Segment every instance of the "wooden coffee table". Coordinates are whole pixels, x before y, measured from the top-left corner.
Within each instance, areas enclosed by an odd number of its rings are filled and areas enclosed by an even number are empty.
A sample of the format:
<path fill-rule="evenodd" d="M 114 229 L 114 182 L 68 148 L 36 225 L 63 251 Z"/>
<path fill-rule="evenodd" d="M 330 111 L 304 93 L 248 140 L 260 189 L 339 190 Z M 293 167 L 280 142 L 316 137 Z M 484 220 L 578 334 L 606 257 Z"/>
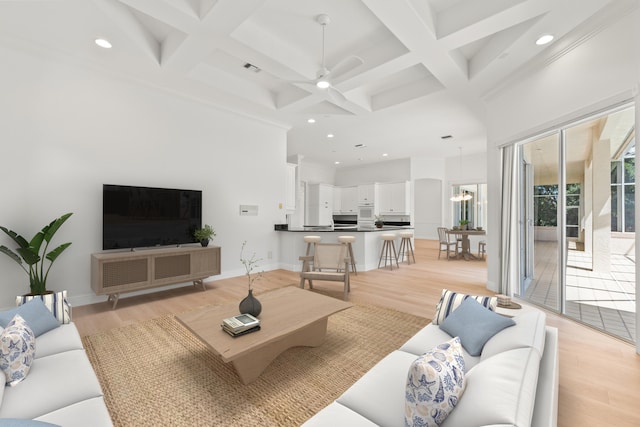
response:
<path fill-rule="evenodd" d="M 321 345 L 326 335 L 328 316 L 351 307 L 350 303 L 294 287 L 285 287 L 256 296 L 262 304 L 262 311 L 259 317 L 262 330 L 234 338 L 224 332 L 220 326 L 223 319 L 239 314 L 238 307 L 240 302 L 205 308 L 177 315 L 176 319 L 215 352 L 220 355 L 223 361 L 232 363 L 243 384 L 253 383 L 275 358 L 287 349 L 297 346 L 308 346 L 313 347 Z"/>

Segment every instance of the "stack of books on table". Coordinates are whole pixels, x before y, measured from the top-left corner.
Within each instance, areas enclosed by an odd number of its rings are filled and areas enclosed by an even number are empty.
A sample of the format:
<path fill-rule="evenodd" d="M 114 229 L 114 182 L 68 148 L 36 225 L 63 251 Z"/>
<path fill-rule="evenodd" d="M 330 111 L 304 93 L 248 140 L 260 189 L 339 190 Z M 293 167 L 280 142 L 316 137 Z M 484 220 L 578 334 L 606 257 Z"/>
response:
<path fill-rule="evenodd" d="M 260 330 L 260 320 L 249 314 L 240 314 L 223 320 L 222 325 L 222 329 L 231 336 L 235 337 Z"/>

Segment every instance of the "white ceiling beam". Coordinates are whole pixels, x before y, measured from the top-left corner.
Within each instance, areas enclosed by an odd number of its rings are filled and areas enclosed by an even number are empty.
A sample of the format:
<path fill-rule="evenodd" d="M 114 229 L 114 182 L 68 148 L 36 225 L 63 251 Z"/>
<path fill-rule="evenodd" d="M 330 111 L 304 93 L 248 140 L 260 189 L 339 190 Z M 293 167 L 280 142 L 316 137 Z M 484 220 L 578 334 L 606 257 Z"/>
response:
<path fill-rule="evenodd" d="M 440 45 L 424 22 L 411 6 L 407 0 L 398 0 L 391 2 L 384 0 L 361 0 L 394 35 L 411 51 L 417 54 L 421 61 L 427 68 L 445 87 L 450 94 L 460 101 L 479 118 L 484 117 L 485 111 L 484 105 L 469 82 L 466 69 L 461 69 L 457 61 L 453 59 L 448 49 Z"/>
<path fill-rule="evenodd" d="M 477 40 L 487 37 L 504 30 L 545 14 L 549 12 L 553 6 L 553 0 L 539 0 L 534 2 L 530 1 L 518 4 L 508 9 L 477 22 L 445 36 L 438 40 L 447 49 L 452 50 L 466 45 Z"/>
<path fill-rule="evenodd" d="M 92 0 L 94 4 L 108 16 L 112 21 L 118 25 L 131 41 L 141 49 L 143 53 L 151 57 L 156 63 L 160 64 L 160 44 L 150 32 L 146 30 L 136 18 L 127 6 L 119 2 L 112 0 Z"/>
<path fill-rule="evenodd" d="M 121 2 L 151 17 L 168 25 L 185 33 L 190 32 L 195 26 L 199 24 L 199 18 L 194 11 L 184 7 L 177 7 L 177 5 L 169 5 L 166 1 L 152 0 L 118 0 Z"/>
<path fill-rule="evenodd" d="M 175 47 L 170 55 L 162 58 L 162 64 L 165 68 L 178 73 L 185 74 L 203 60 L 217 47 L 216 42 L 220 37 L 229 37 L 230 33 L 262 6 L 266 0 L 219 0 L 201 21 L 200 25 L 189 34 L 180 45 Z"/>
<path fill-rule="evenodd" d="M 378 81 L 422 62 L 414 53 L 409 52 L 365 71 L 343 81 L 339 82 L 338 86 L 341 90 L 348 91 L 370 83 Z"/>

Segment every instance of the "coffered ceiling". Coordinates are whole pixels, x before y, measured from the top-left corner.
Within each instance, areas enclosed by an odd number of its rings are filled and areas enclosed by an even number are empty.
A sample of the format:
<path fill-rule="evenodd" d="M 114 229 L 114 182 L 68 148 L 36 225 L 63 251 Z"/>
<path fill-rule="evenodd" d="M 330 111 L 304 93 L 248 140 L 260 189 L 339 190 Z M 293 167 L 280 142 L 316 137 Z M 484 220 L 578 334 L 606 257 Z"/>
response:
<path fill-rule="evenodd" d="M 483 124 L 484 101 L 532 67 L 559 56 L 580 41 L 638 5 L 634 0 L 333 0 L 0 0 L 0 44 L 30 47 L 66 61 L 72 61 L 169 92 L 286 127 L 288 131 L 288 153 L 331 166 L 337 161 L 346 166 L 414 156 L 448 157 L 457 155 L 461 146 L 464 154 L 484 151 L 486 134 Z M 325 66 L 329 71 L 330 89 L 319 89 L 313 84 L 322 65 L 323 29 Z M 542 34 L 552 34 L 555 38 L 549 45 L 539 46 L 534 43 Z M 110 40 L 112 49 L 101 49 L 93 43 L 98 36 Z M 326 13 L 329 22 L 322 26 L 317 19 Z"/>

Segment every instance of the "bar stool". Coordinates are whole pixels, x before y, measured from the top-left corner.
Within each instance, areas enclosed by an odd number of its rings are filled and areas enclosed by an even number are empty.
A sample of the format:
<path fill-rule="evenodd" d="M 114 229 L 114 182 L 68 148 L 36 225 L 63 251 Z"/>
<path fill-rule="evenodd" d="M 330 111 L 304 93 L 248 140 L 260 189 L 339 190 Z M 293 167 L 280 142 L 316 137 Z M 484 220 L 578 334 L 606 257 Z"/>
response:
<path fill-rule="evenodd" d="M 394 258 L 398 268 L 399 268 L 398 259 L 396 250 L 395 246 L 395 242 L 396 234 L 382 234 L 383 244 L 379 261 L 378 268 L 380 268 L 380 264 L 384 256 L 385 262 L 384 266 L 386 267 L 388 259 L 390 262 L 390 269 L 393 270 L 393 264 Z"/>
<path fill-rule="evenodd" d="M 314 251 L 315 254 L 315 244 L 320 242 L 321 241 L 321 237 L 320 236 L 312 235 L 306 235 L 308 236 L 304 236 L 304 240 L 307 244 L 306 252 L 306 256 L 310 256 L 311 248 L 313 245 Z"/>
<path fill-rule="evenodd" d="M 411 258 L 413 258 L 413 263 L 416 263 L 414 251 L 411 239 L 413 238 L 413 232 L 409 231 L 399 232 L 401 239 L 399 254 L 399 259 L 403 261 L 406 254 L 408 264 L 411 264 Z"/>
<path fill-rule="evenodd" d="M 484 259 L 485 258 L 486 250 L 486 241 L 482 240 L 478 242 L 478 254 L 479 258 L 480 256 Z"/>
<path fill-rule="evenodd" d="M 347 245 L 348 254 L 350 258 L 351 266 L 352 271 L 357 275 L 357 272 L 355 258 L 353 253 L 352 244 L 356 240 L 356 236 L 338 236 L 338 242 Z"/>

